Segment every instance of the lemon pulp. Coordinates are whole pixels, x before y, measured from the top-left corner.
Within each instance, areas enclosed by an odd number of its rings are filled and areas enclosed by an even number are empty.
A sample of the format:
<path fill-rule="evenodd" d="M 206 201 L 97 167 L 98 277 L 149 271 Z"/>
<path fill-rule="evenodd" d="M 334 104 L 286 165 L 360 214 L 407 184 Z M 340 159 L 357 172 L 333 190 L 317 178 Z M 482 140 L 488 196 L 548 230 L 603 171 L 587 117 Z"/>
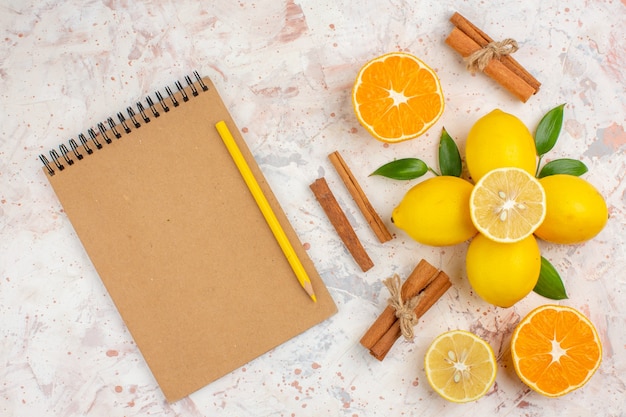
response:
<path fill-rule="evenodd" d="M 426 352 L 424 365 L 428 382 L 435 391 L 444 398 L 453 402 L 462 403 L 476 400 L 484 395 L 494 383 L 496 375 L 496 363 L 495 356 L 491 347 L 487 342 L 473 333 L 461 330 L 452 330 L 438 336 L 432 343 Z"/>

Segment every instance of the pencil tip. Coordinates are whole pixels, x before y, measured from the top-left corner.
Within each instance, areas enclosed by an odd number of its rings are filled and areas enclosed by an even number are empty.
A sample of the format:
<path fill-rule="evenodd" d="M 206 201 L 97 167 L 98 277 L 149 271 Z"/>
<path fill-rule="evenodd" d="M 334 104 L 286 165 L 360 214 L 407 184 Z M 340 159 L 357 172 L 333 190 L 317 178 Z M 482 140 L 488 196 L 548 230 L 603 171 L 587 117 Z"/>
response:
<path fill-rule="evenodd" d="M 311 299 L 315 302 L 317 302 L 317 299 L 315 294 L 310 294 Z"/>

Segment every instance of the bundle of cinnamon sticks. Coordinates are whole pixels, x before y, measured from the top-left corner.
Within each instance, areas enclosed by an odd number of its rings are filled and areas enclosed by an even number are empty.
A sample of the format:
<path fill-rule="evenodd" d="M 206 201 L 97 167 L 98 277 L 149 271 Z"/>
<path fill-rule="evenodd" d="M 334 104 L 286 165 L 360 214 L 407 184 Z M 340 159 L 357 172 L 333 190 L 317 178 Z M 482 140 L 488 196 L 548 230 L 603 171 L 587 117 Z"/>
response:
<path fill-rule="evenodd" d="M 533 95 L 537 93 L 541 84 L 520 64 L 508 54 L 492 60 L 484 67 L 483 72 L 501 85 L 524 103 Z M 449 35 L 445 42 L 462 56 L 466 58 L 470 57 L 475 52 L 488 47 L 494 44 L 494 40 L 468 20 L 458 13 L 454 13 L 450 20 L 455 26 Z"/>
<path fill-rule="evenodd" d="M 403 301 L 407 302 L 414 297 L 419 297 L 413 311 L 417 319 L 421 318 L 451 286 L 448 275 L 434 267 L 425 260 L 421 260 L 410 275 L 402 285 L 400 292 Z M 360 343 L 369 350 L 371 355 L 382 361 L 394 344 L 402 335 L 400 322 L 393 307 L 388 305 L 361 339 Z"/>

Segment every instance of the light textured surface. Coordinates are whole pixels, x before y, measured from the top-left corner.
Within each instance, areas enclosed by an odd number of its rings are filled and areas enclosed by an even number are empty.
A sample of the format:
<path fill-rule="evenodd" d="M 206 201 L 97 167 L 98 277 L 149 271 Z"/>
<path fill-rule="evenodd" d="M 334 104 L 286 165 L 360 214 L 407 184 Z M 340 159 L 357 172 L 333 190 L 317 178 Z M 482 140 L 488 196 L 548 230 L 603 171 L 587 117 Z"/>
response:
<path fill-rule="evenodd" d="M 502 1 L 364 1 L 326 0 L 230 2 L 166 1 L 67 1 L 1 0 L 0 5 L 0 237 L 0 416 L 247 416 L 409 416 L 413 415 L 584 416 L 626 416 L 625 197 L 626 151 L 626 52 L 624 48 L 626 8 L 624 1 L 536 0 L 514 3 Z M 339 306 L 337 316 L 175 404 L 166 404 L 49 186 L 37 157 L 157 89 L 172 84 L 195 69 L 213 79 L 278 198 Z M 395 158 L 418 157 L 435 166 L 438 138 L 443 126 L 462 146 L 473 121 L 496 107 L 519 116 L 532 131 L 545 111 L 566 102 L 563 133 L 549 158 L 580 158 L 590 168 L 585 177 L 606 197 L 611 217 L 602 233 L 586 244 L 565 246 L 542 244 L 542 252 L 562 274 L 570 298 L 562 303 L 581 309 L 596 325 L 603 343 L 604 362 L 587 386 L 561 399 L 548 399 L 528 390 L 514 374 L 508 346 L 513 327 L 531 308 L 549 301 L 533 294 L 508 310 L 492 307 L 473 294 L 466 280 L 463 262 L 466 245 L 435 249 L 414 243 L 388 221 L 392 209 L 413 184 L 368 176 L 375 168 Z M 374 140 L 358 125 L 350 105 L 350 88 L 360 66 L 372 57 L 400 49 L 421 57 L 439 73 L 447 103 L 442 119 L 422 138 L 388 147 Z M 382 280 L 395 272 L 405 277 L 422 257 L 449 273 L 454 286 L 418 324 L 414 342 L 398 341 L 382 364 L 372 358 L 357 342 L 383 308 L 387 297 Z M 495 387 L 480 401 L 463 405 L 448 404 L 429 388 L 421 363 L 428 344 L 440 333 L 455 328 L 475 331 L 492 345 L 500 362 Z M 444 44 L 454 10 L 466 16 L 495 39 L 515 38 L 521 46 L 515 57 L 543 83 L 540 92 L 523 105 L 484 75 L 469 75 L 456 53 Z M 376 266 L 363 274 L 342 244 L 307 185 L 324 175 Z M 369 229 L 326 156 L 338 149 L 396 238 L 382 245 Z"/>

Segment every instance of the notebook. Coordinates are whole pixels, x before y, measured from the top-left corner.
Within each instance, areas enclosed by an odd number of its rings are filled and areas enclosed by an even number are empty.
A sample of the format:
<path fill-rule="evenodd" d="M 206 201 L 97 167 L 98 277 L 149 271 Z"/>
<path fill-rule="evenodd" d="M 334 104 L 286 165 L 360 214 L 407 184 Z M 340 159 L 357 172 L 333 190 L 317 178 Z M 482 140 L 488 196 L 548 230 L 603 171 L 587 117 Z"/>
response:
<path fill-rule="evenodd" d="M 166 399 L 173 402 L 188 395 L 325 320 L 338 311 L 333 300 L 276 199 L 211 80 L 196 73 L 160 91 L 102 123 L 44 155 L 40 155 L 43 169 L 74 229 Z M 301 286 L 215 128 L 216 122 L 224 120 L 227 124 L 311 280 L 318 302 L 313 302 Z"/>

